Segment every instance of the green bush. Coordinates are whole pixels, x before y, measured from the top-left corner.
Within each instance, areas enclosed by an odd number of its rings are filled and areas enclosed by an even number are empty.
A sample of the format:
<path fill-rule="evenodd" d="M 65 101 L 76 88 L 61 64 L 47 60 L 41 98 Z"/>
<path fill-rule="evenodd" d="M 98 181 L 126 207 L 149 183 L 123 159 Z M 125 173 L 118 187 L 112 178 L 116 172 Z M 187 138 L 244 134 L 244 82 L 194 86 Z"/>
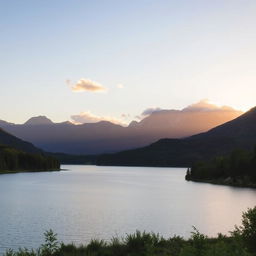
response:
<path fill-rule="evenodd" d="M 236 227 L 236 229 L 233 233 L 234 236 L 241 237 L 247 248 L 252 252 L 256 252 L 256 207 L 252 208 L 254 209 L 248 209 L 248 211 L 243 213 L 242 218 L 242 224 L 240 227 Z"/>
<path fill-rule="evenodd" d="M 44 232 L 45 241 L 38 250 L 19 249 L 16 253 L 12 250 L 8 250 L 4 256 L 256 256 L 256 207 L 242 214 L 242 225 L 239 227 L 235 227 L 234 231 L 230 232 L 230 236 L 227 236 L 220 234 L 215 238 L 210 238 L 202 234 L 195 228 L 194 229 L 189 239 L 185 240 L 181 237 L 174 236 L 173 238 L 165 239 L 157 234 L 137 231 L 133 234 L 128 235 L 122 239 L 114 238 L 108 243 L 102 240 L 93 240 L 87 245 L 76 246 L 73 244 L 60 244 L 57 240 L 57 235 L 51 230 Z"/>

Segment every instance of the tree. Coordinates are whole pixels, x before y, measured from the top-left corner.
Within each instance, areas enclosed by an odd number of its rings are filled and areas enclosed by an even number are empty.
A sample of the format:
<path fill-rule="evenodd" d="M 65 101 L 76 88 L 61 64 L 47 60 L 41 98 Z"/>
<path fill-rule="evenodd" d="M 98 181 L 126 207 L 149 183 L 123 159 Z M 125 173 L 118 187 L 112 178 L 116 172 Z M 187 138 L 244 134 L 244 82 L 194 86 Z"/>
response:
<path fill-rule="evenodd" d="M 53 230 L 49 229 L 51 230 L 45 232 L 44 234 L 45 238 L 45 243 L 41 246 L 41 250 L 42 254 L 41 255 L 45 256 L 49 256 L 53 255 L 58 251 L 59 247 L 59 243 L 57 239 L 57 234 L 54 233 Z"/>
<path fill-rule="evenodd" d="M 256 207 L 247 210 L 247 212 L 244 212 L 242 216 L 242 224 L 240 227 L 236 227 L 236 229 L 234 233 L 241 235 L 242 238 L 245 243 L 245 244 L 250 251 L 255 252 L 256 252 Z"/>

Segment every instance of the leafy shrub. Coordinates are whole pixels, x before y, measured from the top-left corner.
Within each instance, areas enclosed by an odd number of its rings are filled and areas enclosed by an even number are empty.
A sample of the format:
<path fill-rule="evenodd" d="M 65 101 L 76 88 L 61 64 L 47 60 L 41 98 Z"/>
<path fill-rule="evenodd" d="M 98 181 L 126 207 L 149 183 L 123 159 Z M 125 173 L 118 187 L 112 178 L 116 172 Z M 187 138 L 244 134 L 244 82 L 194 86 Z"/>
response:
<path fill-rule="evenodd" d="M 108 243 L 102 240 L 93 240 L 87 245 L 76 246 L 73 244 L 60 244 L 57 240 L 57 235 L 51 230 L 44 232 L 45 241 L 37 251 L 25 249 L 19 249 L 16 253 L 12 250 L 8 250 L 4 256 L 256 256 L 256 251 L 256 208 L 250 209 L 242 215 L 242 224 L 240 227 L 236 227 L 234 231 L 230 233 L 232 235 L 228 236 L 220 234 L 215 238 L 210 238 L 200 233 L 195 227 L 189 239 L 185 240 L 181 237 L 175 236 L 169 239 L 165 239 L 157 234 L 137 231 L 133 234 L 127 235 L 124 239 L 114 238 Z"/>
<path fill-rule="evenodd" d="M 243 213 L 242 218 L 242 224 L 240 227 L 236 227 L 236 229 L 233 233 L 234 236 L 241 236 L 241 237 L 245 244 L 248 249 L 253 252 L 256 252 L 256 207 L 255 207 L 251 209 L 248 209 L 248 211 Z"/>

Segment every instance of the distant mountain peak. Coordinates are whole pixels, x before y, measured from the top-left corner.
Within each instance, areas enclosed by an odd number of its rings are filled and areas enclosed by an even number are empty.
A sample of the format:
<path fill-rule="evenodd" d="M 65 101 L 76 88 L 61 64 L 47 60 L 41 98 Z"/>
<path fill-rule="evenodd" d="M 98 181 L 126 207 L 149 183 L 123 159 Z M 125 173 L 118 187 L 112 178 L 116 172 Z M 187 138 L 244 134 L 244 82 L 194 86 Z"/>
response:
<path fill-rule="evenodd" d="M 256 107 L 254 107 L 252 108 L 244 114 L 244 116 L 249 115 L 256 115 Z"/>
<path fill-rule="evenodd" d="M 110 121 L 105 120 L 101 120 L 103 121 L 100 121 L 96 123 L 93 124 L 97 124 L 95 125 L 106 128 L 122 128 L 124 127 L 120 124 L 114 123 Z"/>
<path fill-rule="evenodd" d="M 3 120 L 0 120 L 0 126 L 3 126 L 14 125 L 14 123 L 10 123 Z"/>
<path fill-rule="evenodd" d="M 134 127 L 138 125 L 140 123 L 136 121 L 131 121 L 129 125 L 127 126 L 130 127 Z"/>
<path fill-rule="evenodd" d="M 29 119 L 29 120 L 24 123 L 26 125 L 47 125 L 54 124 L 50 119 L 45 116 L 36 116 L 38 117 L 33 117 Z"/>

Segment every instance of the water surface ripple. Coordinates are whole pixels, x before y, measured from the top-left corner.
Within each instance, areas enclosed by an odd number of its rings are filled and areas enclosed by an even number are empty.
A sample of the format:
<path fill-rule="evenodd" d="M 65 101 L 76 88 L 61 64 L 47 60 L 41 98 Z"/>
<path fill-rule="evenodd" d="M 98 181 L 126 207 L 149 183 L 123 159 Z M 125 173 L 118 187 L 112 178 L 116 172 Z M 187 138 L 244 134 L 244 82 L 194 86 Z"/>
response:
<path fill-rule="evenodd" d="M 256 189 L 238 188 L 191 182 L 185 182 L 184 177 L 186 170 L 182 168 L 117 167 L 80 166 L 65 165 L 61 167 L 70 171 L 35 173 L 24 173 L 0 175 L 0 205 L 1 209 L 0 228 L 0 254 L 8 248 L 16 249 L 20 247 L 37 248 L 43 241 L 43 232 L 51 228 L 57 233 L 59 240 L 66 242 L 73 242 L 77 244 L 86 243 L 93 238 L 102 238 L 108 240 L 115 236 L 121 237 L 136 230 L 158 232 L 166 238 L 175 234 L 189 237 L 193 225 L 202 232 L 210 236 L 215 235 L 220 232 L 227 234 L 236 224 L 240 224 L 241 214 L 249 207 L 256 206 Z"/>

